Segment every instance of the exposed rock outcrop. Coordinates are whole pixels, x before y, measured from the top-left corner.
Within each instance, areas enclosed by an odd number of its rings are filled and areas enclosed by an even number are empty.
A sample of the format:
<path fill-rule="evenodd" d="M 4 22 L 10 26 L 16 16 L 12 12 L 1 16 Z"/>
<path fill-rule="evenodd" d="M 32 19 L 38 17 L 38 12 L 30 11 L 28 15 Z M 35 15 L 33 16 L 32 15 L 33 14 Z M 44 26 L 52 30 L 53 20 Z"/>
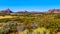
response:
<path fill-rule="evenodd" d="M 8 7 L 8 9 L 0 11 L 0 13 L 6 13 L 7 14 L 12 13 L 12 12 Z"/>
<path fill-rule="evenodd" d="M 48 13 L 60 13 L 60 9 L 51 9 L 53 10 L 48 10 L 47 14 Z"/>

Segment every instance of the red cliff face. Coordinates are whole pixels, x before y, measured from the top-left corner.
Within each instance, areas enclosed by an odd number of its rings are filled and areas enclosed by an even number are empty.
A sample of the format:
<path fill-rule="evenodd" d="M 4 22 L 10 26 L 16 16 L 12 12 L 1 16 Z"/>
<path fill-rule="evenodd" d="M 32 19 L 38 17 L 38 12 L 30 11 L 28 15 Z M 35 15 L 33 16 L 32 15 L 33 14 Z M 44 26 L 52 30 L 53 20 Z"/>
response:
<path fill-rule="evenodd" d="M 6 13 L 10 13 L 10 9 L 6 9 L 5 11 Z"/>
<path fill-rule="evenodd" d="M 12 12 L 9 8 L 4 11 L 7 13 L 12 13 Z"/>
<path fill-rule="evenodd" d="M 52 10 L 48 10 L 48 13 L 60 13 L 60 9 L 54 9 Z"/>
<path fill-rule="evenodd" d="M 9 9 L 7 9 L 5 10 L 0 11 L 0 13 L 7 13 L 8 14 L 13 12 Z"/>

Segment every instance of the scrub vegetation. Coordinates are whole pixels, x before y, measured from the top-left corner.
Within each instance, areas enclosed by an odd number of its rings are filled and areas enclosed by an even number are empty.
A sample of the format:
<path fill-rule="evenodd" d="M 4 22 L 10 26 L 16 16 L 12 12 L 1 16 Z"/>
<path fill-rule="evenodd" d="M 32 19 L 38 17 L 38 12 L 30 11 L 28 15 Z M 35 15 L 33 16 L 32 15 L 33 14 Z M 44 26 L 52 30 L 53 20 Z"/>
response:
<path fill-rule="evenodd" d="M 60 31 L 60 14 L 52 14 L 54 13 L 46 14 L 32 14 L 28 13 L 25 13 L 21 14 L 13 14 L 5 15 L 7 14 L 2 15 L 1 13 L 0 20 L 0 34 L 55 34 Z"/>

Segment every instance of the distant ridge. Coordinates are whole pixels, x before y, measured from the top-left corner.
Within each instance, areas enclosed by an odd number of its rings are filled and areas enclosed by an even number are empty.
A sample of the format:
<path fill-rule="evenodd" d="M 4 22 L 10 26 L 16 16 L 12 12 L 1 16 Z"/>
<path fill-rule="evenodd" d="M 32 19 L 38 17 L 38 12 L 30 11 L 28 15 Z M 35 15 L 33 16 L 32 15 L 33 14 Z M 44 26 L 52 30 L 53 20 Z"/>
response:
<path fill-rule="evenodd" d="M 13 13 L 28 13 L 29 11 L 24 10 L 26 11 L 20 11 L 14 12 L 9 9 L 9 8 L 5 10 L 1 10 L 0 13 L 8 13 L 6 14 Z M 34 11 L 36 12 L 29 12 L 34 14 L 45 13 L 60 13 L 60 9 L 51 9 L 53 10 L 49 10 L 46 12 L 40 12 Z"/>

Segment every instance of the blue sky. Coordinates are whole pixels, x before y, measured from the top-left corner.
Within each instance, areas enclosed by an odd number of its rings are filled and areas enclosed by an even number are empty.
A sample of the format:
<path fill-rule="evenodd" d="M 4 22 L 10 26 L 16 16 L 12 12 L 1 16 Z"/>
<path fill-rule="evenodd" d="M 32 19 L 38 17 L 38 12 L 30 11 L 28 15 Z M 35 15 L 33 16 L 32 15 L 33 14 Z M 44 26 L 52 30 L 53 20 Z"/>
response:
<path fill-rule="evenodd" d="M 55 9 L 53 8 L 58 9 L 60 9 L 60 0 L 0 0 L 0 10 L 5 10 L 3 9 L 9 8 L 13 11 L 18 11 L 22 10 L 33 11 L 46 11 L 50 9 Z"/>

